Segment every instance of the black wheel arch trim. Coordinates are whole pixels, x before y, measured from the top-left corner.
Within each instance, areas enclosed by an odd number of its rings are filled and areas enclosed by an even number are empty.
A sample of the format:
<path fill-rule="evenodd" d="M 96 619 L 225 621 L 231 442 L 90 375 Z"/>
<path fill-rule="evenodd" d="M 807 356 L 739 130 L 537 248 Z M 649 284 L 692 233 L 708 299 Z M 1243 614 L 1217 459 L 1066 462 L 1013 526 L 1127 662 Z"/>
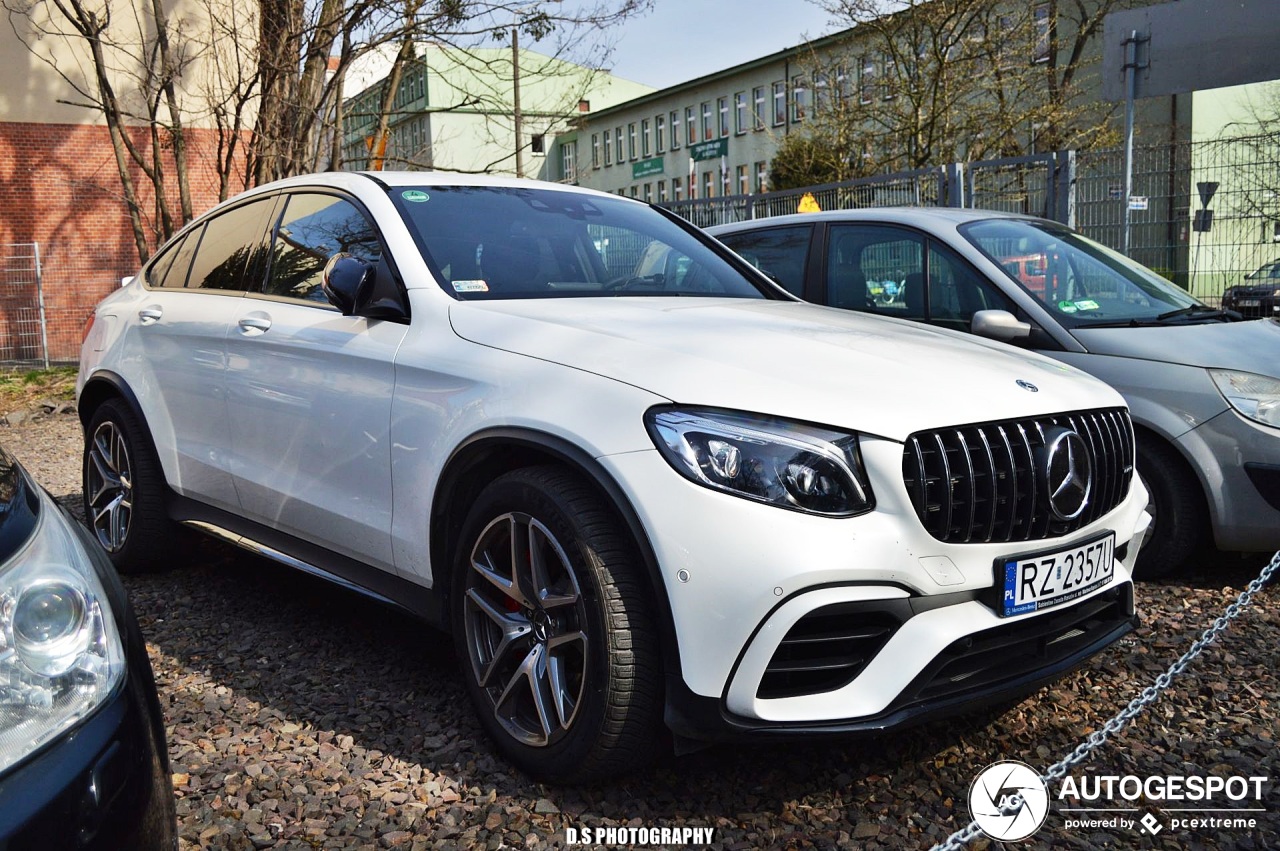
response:
<path fill-rule="evenodd" d="M 648 534 L 628 496 L 617 482 L 592 455 L 566 439 L 545 432 L 519 427 L 494 427 L 474 433 L 454 448 L 444 466 L 433 497 L 430 524 L 432 566 L 451 565 L 450 549 L 455 542 L 444 524 L 449 498 L 469 469 L 483 457 L 472 455 L 489 447 L 495 448 L 514 446 L 544 453 L 571 467 L 583 475 L 609 499 L 634 540 L 654 594 L 661 656 L 670 694 L 673 683 L 684 687 L 677 635 L 665 581 Z M 476 457 L 475 463 L 463 463 L 467 457 Z M 433 566 L 433 574 L 443 577 L 445 570 L 438 574 Z M 671 712 L 671 703 L 667 699 L 667 712 Z M 448 600 L 448 591 L 440 596 Z"/>
<path fill-rule="evenodd" d="M 77 413 L 83 428 L 87 428 L 97 404 L 87 408 L 83 403 L 84 398 L 91 393 L 97 393 L 97 387 L 104 384 L 111 387 L 115 396 L 122 398 L 134 414 L 145 426 L 147 421 L 138 398 L 126 379 L 113 371 L 102 369 L 93 373 L 82 388 L 77 400 Z M 99 402 L 106 400 L 104 396 Z"/>

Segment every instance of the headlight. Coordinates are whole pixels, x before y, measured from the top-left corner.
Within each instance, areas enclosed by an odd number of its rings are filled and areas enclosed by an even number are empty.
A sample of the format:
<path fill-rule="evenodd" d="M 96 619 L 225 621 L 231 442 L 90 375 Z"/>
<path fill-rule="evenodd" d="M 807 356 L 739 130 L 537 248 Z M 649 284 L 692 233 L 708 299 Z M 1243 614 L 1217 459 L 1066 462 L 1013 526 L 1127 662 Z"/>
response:
<path fill-rule="evenodd" d="M 1229 370 L 1210 369 L 1209 373 L 1219 390 L 1230 405 L 1245 417 L 1269 426 L 1280 428 L 1280 379 L 1251 373 Z"/>
<path fill-rule="evenodd" d="M 790 421 L 745 413 L 708 409 L 680 408 L 655 408 L 646 413 L 646 424 L 659 451 L 680 474 L 701 485 L 763 503 L 824 516 L 845 517 L 870 511 L 875 503 L 862 466 L 856 435 Z"/>
<path fill-rule="evenodd" d="M 69 728 L 101 704 L 124 675 L 123 647 L 104 590 L 80 542 L 56 508 L 42 496 L 40 517 L 30 541 L 0 569 L 0 773 Z"/>

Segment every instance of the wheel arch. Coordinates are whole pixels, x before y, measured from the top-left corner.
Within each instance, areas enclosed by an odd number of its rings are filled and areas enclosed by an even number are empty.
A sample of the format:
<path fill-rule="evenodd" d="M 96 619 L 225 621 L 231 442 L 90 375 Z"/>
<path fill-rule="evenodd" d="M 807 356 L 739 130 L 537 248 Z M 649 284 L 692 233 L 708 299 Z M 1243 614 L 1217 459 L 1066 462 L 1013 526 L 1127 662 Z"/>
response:
<path fill-rule="evenodd" d="M 462 525 L 475 499 L 487 484 L 499 475 L 522 467 L 551 464 L 567 467 L 579 475 L 608 501 L 635 543 L 654 597 L 661 656 L 667 681 L 681 681 L 678 643 L 665 585 L 652 544 L 638 514 L 620 485 L 591 455 L 567 440 L 547 433 L 523 428 L 493 428 L 476 433 L 456 448 L 445 465 L 435 491 L 429 528 L 430 563 L 444 569 L 432 570 L 438 581 L 439 598 L 447 607 L 453 578 L 453 558 Z"/>
<path fill-rule="evenodd" d="M 83 429 L 87 429 L 95 411 L 101 404 L 109 399 L 116 398 L 123 400 L 140 422 L 146 423 L 138 398 L 126 380 L 110 370 L 97 370 L 86 382 L 82 388 L 77 400 L 77 413 Z"/>

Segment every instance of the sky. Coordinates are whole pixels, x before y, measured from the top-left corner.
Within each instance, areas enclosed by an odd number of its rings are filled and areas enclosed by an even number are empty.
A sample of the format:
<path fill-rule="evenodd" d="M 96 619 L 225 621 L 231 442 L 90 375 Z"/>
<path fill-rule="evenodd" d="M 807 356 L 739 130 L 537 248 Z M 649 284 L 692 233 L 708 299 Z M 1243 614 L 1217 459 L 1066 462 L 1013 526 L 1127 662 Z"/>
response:
<path fill-rule="evenodd" d="M 653 11 L 624 24 L 614 50 L 611 72 L 622 78 L 660 88 L 683 82 L 782 50 L 834 31 L 827 12 L 805 0 L 655 0 Z"/>

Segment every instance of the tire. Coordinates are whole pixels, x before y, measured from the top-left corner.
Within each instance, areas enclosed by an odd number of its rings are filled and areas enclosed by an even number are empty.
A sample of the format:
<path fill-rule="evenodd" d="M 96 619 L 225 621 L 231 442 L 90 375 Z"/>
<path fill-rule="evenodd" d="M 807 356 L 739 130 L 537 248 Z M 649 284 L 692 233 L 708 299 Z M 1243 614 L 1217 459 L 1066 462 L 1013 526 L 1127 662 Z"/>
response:
<path fill-rule="evenodd" d="M 87 428 L 82 467 L 83 494 L 86 523 L 119 572 L 123 574 L 159 571 L 173 565 L 176 548 L 180 542 L 180 529 L 168 516 L 165 509 L 167 484 L 149 434 L 139 419 L 123 401 L 109 398 L 95 410 Z"/>
<path fill-rule="evenodd" d="M 455 644 L 467 689 L 485 732 L 508 760 L 533 777 L 557 783 L 578 783 L 639 769 L 654 756 L 661 726 L 662 684 L 650 589 L 640 570 L 633 543 L 606 501 L 566 469 L 548 466 L 519 469 L 498 478 L 483 490 L 471 508 L 459 539 L 451 600 Z"/>
<path fill-rule="evenodd" d="M 1136 562 L 1134 577 L 1145 580 L 1169 576 L 1186 568 L 1191 560 L 1203 550 L 1208 540 L 1207 513 L 1204 497 L 1197 478 L 1176 451 L 1156 439 L 1140 439 L 1137 444 L 1137 472 L 1150 493 L 1148 509 L 1153 514 L 1153 522 Z"/>

